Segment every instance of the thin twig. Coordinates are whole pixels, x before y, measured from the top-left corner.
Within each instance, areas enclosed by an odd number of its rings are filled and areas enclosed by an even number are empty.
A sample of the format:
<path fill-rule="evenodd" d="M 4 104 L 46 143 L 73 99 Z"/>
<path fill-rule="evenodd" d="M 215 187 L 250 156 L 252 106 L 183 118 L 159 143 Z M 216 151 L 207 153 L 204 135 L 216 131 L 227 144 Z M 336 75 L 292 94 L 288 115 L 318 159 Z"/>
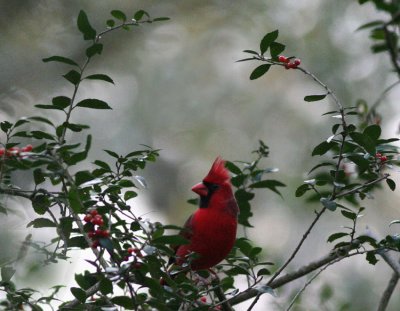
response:
<path fill-rule="evenodd" d="M 336 197 L 337 198 L 343 197 L 348 195 L 351 194 L 359 192 L 360 190 L 364 188 L 375 184 L 383 180 L 386 180 L 389 176 L 390 178 L 390 174 L 384 174 L 384 175 L 372 181 L 371 181 L 359 186 L 344 192 L 337 194 Z"/>
<path fill-rule="evenodd" d="M 247 310 L 247 311 L 251 311 L 255 305 L 256 305 L 259 300 L 260 296 L 261 298 L 262 293 L 259 292 L 256 296 L 255 298 Z"/>
<path fill-rule="evenodd" d="M 300 249 L 302 245 L 319 219 L 326 210 L 326 207 L 323 207 L 320 212 L 316 213 L 316 217 L 315 218 L 309 227 L 303 235 L 300 241 L 291 255 L 283 265 L 278 269 L 267 283 L 269 287 L 272 283 L 280 274 L 294 258 Z"/>
<path fill-rule="evenodd" d="M 323 267 L 310 278 L 304 285 L 296 294 L 294 298 L 292 300 L 290 304 L 285 311 L 290 311 L 290 310 L 294 304 L 297 299 L 305 290 L 320 274 L 330 266 L 338 261 L 340 261 L 340 259 L 338 259 L 329 263 Z"/>

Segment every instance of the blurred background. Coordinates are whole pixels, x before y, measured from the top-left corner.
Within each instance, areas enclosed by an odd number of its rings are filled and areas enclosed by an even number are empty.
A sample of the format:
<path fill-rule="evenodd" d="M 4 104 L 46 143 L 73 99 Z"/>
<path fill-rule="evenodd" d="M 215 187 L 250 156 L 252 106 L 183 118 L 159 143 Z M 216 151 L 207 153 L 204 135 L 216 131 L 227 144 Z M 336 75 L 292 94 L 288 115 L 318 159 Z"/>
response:
<path fill-rule="evenodd" d="M 11 120 L 44 113 L 53 118 L 60 117 L 55 113 L 34 109 L 34 104 L 48 104 L 54 96 L 71 94 L 72 89 L 61 76 L 68 68 L 58 63 L 43 63 L 40 59 L 54 55 L 62 55 L 83 62 L 85 45 L 76 26 L 76 19 L 80 10 L 85 10 L 93 27 L 99 31 L 103 29 L 112 9 L 120 9 L 130 16 L 139 9 L 147 10 L 152 17 L 169 16 L 171 21 L 143 25 L 128 31 L 118 31 L 103 38 L 104 48 L 102 56 L 94 59 L 88 73 L 105 73 L 115 81 L 115 85 L 99 82 L 86 82 L 78 98 L 94 97 L 107 101 L 114 111 L 90 111 L 72 116 L 75 123 L 89 123 L 94 137 L 90 158 L 109 160 L 102 150 L 109 149 L 122 154 L 141 148 L 140 143 L 162 150 L 160 158 L 143 172 L 148 185 L 132 203 L 132 208 L 149 219 L 181 225 L 195 208 L 185 202 L 193 196 L 189 188 L 204 177 L 216 156 L 220 155 L 226 159 L 251 161 L 260 138 L 270 147 L 270 157 L 264 162 L 264 166 L 280 168 L 272 177 L 288 185 L 282 191 L 283 199 L 270 191 L 259 192 L 253 205 L 255 217 L 252 221 L 254 228 L 248 231 L 249 237 L 264 248 L 264 259 L 279 263 L 286 259 L 311 221 L 317 206 L 295 198 L 294 191 L 307 177 L 307 172 L 318 160 L 310 157 L 313 147 L 328 137 L 334 120 L 321 114 L 334 108 L 328 100 L 314 103 L 303 102 L 303 96 L 322 93 L 320 87 L 299 71 L 273 67 L 267 75 L 255 81 L 249 81 L 249 74 L 258 64 L 254 62 L 234 63 L 247 55 L 241 52 L 246 49 L 258 50 L 260 40 L 268 32 L 279 29 L 279 41 L 286 45 L 285 55 L 300 57 L 303 66 L 315 74 L 332 89 L 346 106 L 353 106 L 358 99 L 365 99 L 371 105 L 379 96 L 381 91 L 397 80 L 391 70 L 388 54 L 371 54 L 368 31 L 355 31 L 361 24 L 381 18 L 370 4 L 360 6 L 357 1 L 284 0 L 248 1 L 209 0 L 199 1 L 127 1 L 98 1 L 0 0 L 0 120 Z M 371 310 L 375 308 L 391 274 L 389 267 L 381 261 L 375 266 L 368 265 L 363 258 L 352 258 L 339 263 L 325 271 L 302 295 L 302 306 L 294 310 L 339 310 L 348 303 L 352 307 L 342 310 Z M 46 230 L 25 228 L 33 214 L 27 201 L 2 198 L 16 211 L 8 216 L 0 215 L 0 259 L 4 260 L 16 253 L 22 240 L 30 232 L 38 239 L 47 235 Z M 360 222 L 360 233 L 368 227 L 379 236 L 395 233 L 398 228 L 388 227 L 391 220 L 399 218 L 398 193 L 385 189 L 372 200 L 365 200 L 365 215 Z M 66 264 L 43 267 L 32 263 L 18 270 L 17 279 L 20 286 L 36 286 L 39 277 L 43 292 L 50 286 L 74 283 L 74 271 L 80 271 L 84 256 Z M 325 242 L 328 236 L 348 224 L 339 213 L 327 213 L 322 219 L 289 269 L 294 269 L 327 253 L 331 247 Z M 395 88 L 386 98 L 379 111 L 383 115 L 383 137 L 397 137 L 400 107 L 397 103 L 400 90 Z M 253 310 L 284 310 L 289 302 L 287 298 L 306 283 L 304 278 L 276 292 L 278 297 L 264 295 Z M 388 310 L 398 310 L 400 298 L 395 296 Z M 29 188 L 31 180 L 19 175 L 21 185 Z M 250 301 L 239 306 L 236 310 L 246 310 Z M 66 138 L 81 141 L 81 136 Z M 322 303 L 320 297 L 330 298 Z"/>

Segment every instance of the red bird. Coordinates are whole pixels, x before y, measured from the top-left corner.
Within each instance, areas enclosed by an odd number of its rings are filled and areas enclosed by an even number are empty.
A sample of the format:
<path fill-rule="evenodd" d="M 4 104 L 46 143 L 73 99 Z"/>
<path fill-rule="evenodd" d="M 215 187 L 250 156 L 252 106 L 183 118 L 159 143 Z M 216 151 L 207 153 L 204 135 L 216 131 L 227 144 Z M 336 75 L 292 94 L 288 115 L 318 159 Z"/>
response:
<path fill-rule="evenodd" d="M 194 270 L 209 269 L 223 260 L 231 250 L 235 242 L 237 227 L 237 220 L 239 209 L 233 194 L 229 173 L 225 166 L 225 161 L 218 157 L 213 164 L 208 174 L 202 182 L 192 187 L 192 190 L 200 196 L 200 201 L 199 208 L 189 218 L 186 222 L 182 234 L 185 238 L 189 240 L 190 244 L 180 245 L 176 250 L 176 263 L 181 265 L 185 262 L 187 255 L 193 252 L 199 255 L 190 262 L 190 268 Z"/>

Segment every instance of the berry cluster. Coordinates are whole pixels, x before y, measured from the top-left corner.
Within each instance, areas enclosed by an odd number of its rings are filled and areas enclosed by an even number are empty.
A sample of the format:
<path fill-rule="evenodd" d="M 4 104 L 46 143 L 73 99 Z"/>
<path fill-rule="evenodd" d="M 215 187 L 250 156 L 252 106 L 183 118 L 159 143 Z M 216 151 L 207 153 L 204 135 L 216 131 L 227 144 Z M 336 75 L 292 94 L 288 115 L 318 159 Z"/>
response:
<path fill-rule="evenodd" d="M 27 153 L 32 151 L 33 150 L 33 146 L 29 144 L 24 147 L 21 148 L 17 147 L 12 147 L 8 149 L 0 148 L 0 157 L 6 156 L 7 157 L 17 157 L 23 155 L 23 153 Z"/>
<path fill-rule="evenodd" d="M 104 225 L 104 221 L 103 216 L 99 214 L 97 210 L 94 209 L 89 212 L 83 219 L 88 225 L 89 223 L 91 227 L 88 232 L 88 236 L 92 241 L 92 248 L 96 248 L 100 245 L 99 242 L 99 238 L 108 238 L 110 234 L 108 230 L 103 229 L 99 228 Z M 96 229 L 95 226 L 99 226 Z"/>
<path fill-rule="evenodd" d="M 126 255 L 123 259 L 123 261 L 128 261 L 130 257 L 133 257 L 133 261 L 131 265 L 134 269 L 138 269 L 142 266 L 142 262 L 138 262 L 138 258 L 142 258 L 143 256 L 140 249 L 131 247 L 130 246 L 127 250 L 128 255 Z"/>
<path fill-rule="evenodd" d="M 382 164 L 386 162 L 387 162 L 388 159 L 387 156 L 385 156 L 380 153 L 376 153 L 375 156 L 376 159 L 380 161 L 381 164 L 382 162 Z"/>
<path fill-rule="evenodd" d="M 288 69 L 295 69 L 301 64 L 301 60 L 296 58 L 292 62 L 292 58 L 289 58 L 283 55 L 281 55 L 278 57 L 278 61 L 285 64 L 285 68 Z"/>

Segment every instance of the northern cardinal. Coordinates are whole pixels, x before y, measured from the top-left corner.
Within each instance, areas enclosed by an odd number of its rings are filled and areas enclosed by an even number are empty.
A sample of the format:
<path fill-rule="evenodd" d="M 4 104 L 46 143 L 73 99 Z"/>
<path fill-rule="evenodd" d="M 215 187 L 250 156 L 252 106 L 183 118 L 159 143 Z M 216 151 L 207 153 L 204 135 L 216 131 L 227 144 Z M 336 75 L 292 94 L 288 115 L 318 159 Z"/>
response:
<path fill-rule="evenodd" d="M 214 162 L 209 172 L 202 182 L 192 187 L 192 190 L 200 196 L 200 202 L 199 207 L 188 219 L 181 234 L 189 240 L 189 244 L 181 245 L 176 249 L 176 264 L 181 265 L 187 261 L 187 255 L 193 252 L 199 256 L 188 262 L 192 270 L 196 270 L 209 269 L 223 260 L 231 250 L 235 242 L 237 227 L 237 220 L 239 209 L 233 194 L 230 178 L 228 171 L 225 167 L 225 161 L 218 157 Z"/>

